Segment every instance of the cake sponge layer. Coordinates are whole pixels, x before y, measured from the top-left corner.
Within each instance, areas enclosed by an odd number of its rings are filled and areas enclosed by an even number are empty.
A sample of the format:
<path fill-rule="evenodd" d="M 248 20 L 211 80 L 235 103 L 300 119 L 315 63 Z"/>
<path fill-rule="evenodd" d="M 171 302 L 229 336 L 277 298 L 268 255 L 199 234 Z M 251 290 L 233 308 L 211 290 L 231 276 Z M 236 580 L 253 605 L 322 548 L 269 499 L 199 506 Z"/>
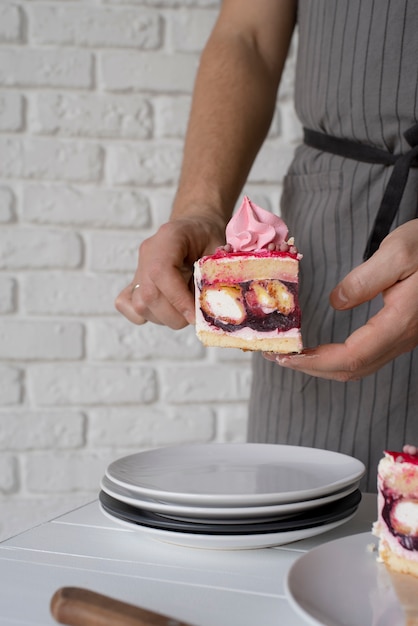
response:
<path fill-rule="evenodd" d="M 197 335 L 201 342 L 207 346 L 220 347 L 237 348 L 247 351 L 261 351 L 285 354 L 292 353 L 299 353 L 302 349 L 302 341 L 299 333 L 290 333 L 287 337 L 285 332 L 279 336 L 273 337 L 264 337 L 260 336 L 247 338 L 240 336 L 235 336 L 231 333 L 222 333 L 224 332 L 215 333 L 209 330 L 198 329 Z"/>
<path fill-rule="evenodd" d="M 298 283 L 298 263 L 297 259 L 289 256 L 269 255 L 252 256 L 236 255 L 205 257 L 199 262 L 201 277 L 209 283 L 218 282 L 240 283 L 253 280 L 274 279 L 280 279 L 289 282 Z"/>
<path fill-rule="evenodd" d="M 418 578 L 418 562 L 410 560 L 396 554 L 385 545 L 384 540 L 379 547 L 379 556 L 384 562 L 388 566 L 389 570 L 400 573 L 412 575 Z M 416 592 L 417 581 L 414 581 Z"/>

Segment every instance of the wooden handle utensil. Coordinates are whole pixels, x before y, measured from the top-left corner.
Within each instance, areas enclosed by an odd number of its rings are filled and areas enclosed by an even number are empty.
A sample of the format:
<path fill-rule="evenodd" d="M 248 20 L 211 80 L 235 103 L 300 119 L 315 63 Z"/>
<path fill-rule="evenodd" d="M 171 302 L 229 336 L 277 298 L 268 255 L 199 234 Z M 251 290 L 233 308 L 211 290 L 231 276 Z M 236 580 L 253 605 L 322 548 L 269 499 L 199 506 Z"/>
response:
<path fill-rule="evenodd" d="M 57 622 L 71 626 L 193 626 L 158 613 L 123 602 L 89 590 L 75 587 L 64 587 L 57 590 L 51 600 L 51 613 Z"/>

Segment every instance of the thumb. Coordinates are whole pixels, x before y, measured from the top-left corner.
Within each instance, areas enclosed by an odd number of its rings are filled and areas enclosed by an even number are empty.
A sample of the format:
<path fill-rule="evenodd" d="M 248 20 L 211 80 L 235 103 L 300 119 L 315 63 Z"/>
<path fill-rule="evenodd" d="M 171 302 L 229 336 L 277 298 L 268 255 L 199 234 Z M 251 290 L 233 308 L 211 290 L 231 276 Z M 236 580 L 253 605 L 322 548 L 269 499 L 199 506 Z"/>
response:
<path fill-rule="evenodd" d="M 384 256 L 378 252 L 369 259 L 351 271 L 332 291 L 330 295 L 330 303 L 332 307 L 338 310 L 347 310 L 359 305 L 372 299 L 387 289 L 399 280 L 399 273 L 393 264 L 388 263 Z"/>
<path fill-rule="evenodd" d="M 417 252 L 418 220 L 414 219 L 398 227 L 385 238 L 379 248 L 372 257 L 351 271 L 334 289 L 330 295 L 330 302 L 333 307 L 338 310 L 350 309 L 373 298 L 391 287 L 396 283 L 406 278 L 411 274 L 417 271 Z"/>

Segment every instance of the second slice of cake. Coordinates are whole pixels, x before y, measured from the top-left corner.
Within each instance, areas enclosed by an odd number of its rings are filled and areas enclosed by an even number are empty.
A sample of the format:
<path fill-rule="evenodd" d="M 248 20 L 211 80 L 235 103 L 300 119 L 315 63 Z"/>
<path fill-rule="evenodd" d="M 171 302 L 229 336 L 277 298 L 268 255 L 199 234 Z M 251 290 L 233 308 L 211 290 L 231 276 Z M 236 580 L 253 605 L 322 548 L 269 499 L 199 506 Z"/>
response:
<path fill-rule="evenodd" d="M 196 332 L 199 339 L 207 346 L 229 347 L 279 353 L 298 353 L 303 349 L 300 329 L 301 317 L 298 296 L 299 254 L 292 239 L 288 239 L 287 227 L 280 218 L 256 205 L 245 197 L 238 211 L 232 218 L 226 228 L 226 246 L 220 248 L 212 255 L 202 257 L 195 264 Z"/>
<path fill-rule="evenodd" d="M 373 532 L 379 539 L 379 557 L 393 571 L 414 575 L 418 579 L 418 453 L 385 451 L 384 457 L 380 461 L 378 467 L 378 518 L 373 527 Z"/>
<path fill-rule="evenodd" d="M 402 452 L 392 451 L 386 451 L 378 466 L 378 511 L 377 520 L 373 525 L 373 534 L 379 538 L 379 559 L 385 566 L 391 582 L 405 616 L 404 626 L 418 626 L 418 452 L 416 446 L 406 445 Z"/>

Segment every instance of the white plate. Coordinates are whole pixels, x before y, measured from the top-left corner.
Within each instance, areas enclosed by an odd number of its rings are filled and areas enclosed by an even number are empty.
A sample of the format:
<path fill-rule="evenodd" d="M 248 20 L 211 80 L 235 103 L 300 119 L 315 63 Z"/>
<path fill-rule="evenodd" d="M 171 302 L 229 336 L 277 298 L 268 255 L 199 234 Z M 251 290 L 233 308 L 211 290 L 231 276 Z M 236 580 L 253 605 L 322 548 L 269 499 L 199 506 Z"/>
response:
<path fill-rule="evenodd" d="M 309 624 L 319 626 L 405 626 L 405 617 L 392 586 L 389 575 L 384 565 L 377 562 L 377 551 L 370 551 L 371 546 L 377 547 L 377 539 L 369 533 L 362 533 L 327 543 L 306 553 L 295 562 L 287 576 L 286 591 L 290 601 L 298 613 L 302 615 Z"/>
<path fill-rule="evenodd" d="M 329 495 L 318 498 L 312 500 L 256 507 L 226 507 L 228 508 L 190 506 L 173 503 L 163 503 L 155 500 L 143 498 L 139 495 L 135 495 L 129 490 L 113 483 L 104 475 L 100 485 L 101 489 L 110 496 L 120 501 L 135 507 L 161 514 L 171 518 L 201 521 L 205 522 L 210 519 L 212 523 L 218 522 L 224 524 L 229 522 L 236 523 L 237 519 L 283 517 L 310 510 L 325 504 L 339 500 L 353 492 L 358 488 L 358 481 L 349 487 Z"/>
<path fill-rule="evenodd" d="M 111 463 L 105 473 L 110 481 L 145 497 L 168 503 L 176 503 L 218 507 L 249 506 L 264 506 L 312 499 L 327 495 L 350 485 L 359 480 L 366 470 L 362 462 L 347 455 L 313 448 L 270 444 L 190 444 L 156 449 L 124 457 Z"/>
<path fill-rule="evenodd" d="M 106 511 L 100 506 L 101 510 L 106 517 L 124 527 L 165 543 L 195 548 L 226 550 L 249 549 L 254 549 L 272 547 L 296 541 L 321 534 L 328 531 L 349 521 L 355 514 L 354 512 L 346 518 L 332 523 L 306 529 L 294 531 L 247 535 L 209 535 L 174 532 L 165 530 L 161 530 L 143 526 L 114 517 Z"/>

